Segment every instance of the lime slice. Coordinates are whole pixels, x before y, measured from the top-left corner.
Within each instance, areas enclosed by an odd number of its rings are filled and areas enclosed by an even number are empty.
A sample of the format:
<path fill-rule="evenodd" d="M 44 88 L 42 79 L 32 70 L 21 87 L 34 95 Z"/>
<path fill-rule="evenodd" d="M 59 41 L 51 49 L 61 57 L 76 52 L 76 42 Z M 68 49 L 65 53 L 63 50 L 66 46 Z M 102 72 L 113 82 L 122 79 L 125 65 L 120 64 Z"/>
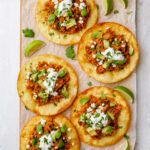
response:
<path fill-rule="evenodd" d="M 117 150 L 129 150 L 130 148 L 129 147 L 129 143 L 126 139 L 126 141 L 120 145 L 116 148 L 114 149 Z"/>
<path fill-rule="evenodd" d="M 113 7 L 113 0 L 102 0 L 102 4 L 104 8 L 105 12 L 104 15 L 107 15 L 112 11 Z"/>
<path fill-rule="evenodd" d="M 120 92 L 122 96 L 123 96 L 132 103 L 134 102 L 134 96 L 132 92 L 128 89 L 125 87 L 121 86 L 118 86 L 114 87 L 114 90 L 116 90 Z"/>
<path fill-rule="evenodd" d="M 30 43 L 28 45 L 25 49 L 24 52 L 25 57 L 29 57 L 34 53 L 41 48 L 46 45 L 46 43 L 40 40 L 35 40 Z"/>
<path fill-rule="evenodd" d="M 118 0 L 119 3 L 122 3 L 120 4 L 124 7 L 122 8 L 127 8 L 127 0 Z"/>

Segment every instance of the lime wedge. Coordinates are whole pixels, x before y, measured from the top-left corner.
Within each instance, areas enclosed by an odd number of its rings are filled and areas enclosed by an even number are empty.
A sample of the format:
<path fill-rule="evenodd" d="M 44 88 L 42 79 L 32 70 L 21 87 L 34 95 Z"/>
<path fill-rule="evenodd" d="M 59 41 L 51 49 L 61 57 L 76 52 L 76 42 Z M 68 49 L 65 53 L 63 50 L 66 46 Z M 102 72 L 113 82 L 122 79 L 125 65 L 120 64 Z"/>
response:
<path fill-rule="evenodd" d="M 117 150 L 129 150 L 130 148 L 129 147 L 129 143 L 126 139 L 126 141 L 120 145 L 116 148 L 114 149 Z"/>
<path fill-rule="evenodd" d="M 46 43 L 40 40 L 35 40 L 31 42 L 30 42 L 26 48 L 25 47 L 24 53 L 25 57 L 29 57 L 34 53 L 41 48 L 46 45 Z"/>
<path fill-rule="evenodd" d="M 120 92 L 122 96 L 123 96 L 132 103 L 134 102 L 134 96 L 132 92 L 130 90 L 123 86 L 117 86 L 113 88 L 115 89 L 113 90 L 116 90 Z"/>
<path fill-rule="evenodd" d="M 127 8 L 127 0 L 118 0 L 119 3 L 122 3 L 120 4 L 124 7 L 122 8 Z"/>
<path fill-rule="evenodd" d="M 105 12 L 104 15 L 107 15 L 112 11 L 113 7 L 113 0 L 102 0 L 102 4 L 104 8 Z"/>

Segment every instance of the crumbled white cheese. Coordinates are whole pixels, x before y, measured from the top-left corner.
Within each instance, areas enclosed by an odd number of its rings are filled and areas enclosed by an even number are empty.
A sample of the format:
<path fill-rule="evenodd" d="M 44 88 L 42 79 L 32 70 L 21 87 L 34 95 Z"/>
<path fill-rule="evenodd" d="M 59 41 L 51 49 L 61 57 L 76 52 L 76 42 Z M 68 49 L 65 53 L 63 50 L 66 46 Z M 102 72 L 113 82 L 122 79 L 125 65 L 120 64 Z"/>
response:
<path fill-rule="evenodd" d="M 96 58 L 96 55 L 94 54 L 91 56 L 94 58 Z"/>
<path fill-rule="evenodd" d="M 107 30 L 111 27 L 106 27 L 106 31 Z"/>
<path fill-rule="evenodd" d="M 70 128 L 68 128 L 67 131 L 69 132 L 73 129 Z"/>
<path fill-rule="evenodd" d="M 72 6 L 73 5 L 71 0 L 64 0 L 62 1 L 59 3 L 58 4 L 56 0 L 55 5 L 55 7 L 56 9 L 59 4 L 58 11 L 58 17 L 65 15 L 63 14 L 67 12 L 66 11 L 70 9 Z"/>
<path fill-rule="evenodd" d="M 95 60 L 99 62 L 99 59 L 98 58 Z"/>
<path fill-rule="evenodd" d="M 87 112 L 89 112 L 93 111 L 93 110 L 90 106 L 88 109 L 87 107 Z"/>
<path fill-rule="evenodd" d="M 93 41 L 90 41 L 90 43 L 93 43 Z"/>
<path fill-rule="evenodd" d="M 116 51 L 112 48 L 111 47 L 107 49 L 104 51 L 100 53 L 103 55 L 105 56 L 103 57 L 113 60 L 124 60 L 124 57 L 122 53 L 120 52 L 122 51 Z"/>
<path fill-rule="evenodd" d="M 69 137 L 68 136 L 68 140 L 71 140 L 73 138 Z"/>
<path fill-rule="evenodd" d="M 92 102 L 91 107 L 95 108 L 97 106 L 95 105 L 97 104 L 93 103 Z"/>
<path fill-rule="evenodd" d="M 83 2 L 81 3 L 80 4 L 79 9 L 81 9 L 81 10 L 85 8 L 86 6 L 87 5 Z"/>
<path fill-rule="evenodd" d="M 76 7 L 78 7 L 80 6 L 76 3 L 74 3 L 75 8 Z"/>
<path fill-rule="evenodd" d="M 29 149 L 30 147 L 30 145 L 28 145 L 27 144 L 26 149 Z"/>
<path fill-rule="evenodd" d="M 91 48 L 95 48 L 95 45 L 91 45 Z"/>
<path fill-rule="evenodd" d="M 115 68 L 116 66 L 116 64 L 112 63 L 112 67 Z"/>
<path fill-rule="evenodd" d="M 129 42 L 128 38 L 126 41 L 127 42 Z"/>
<path fill-rule="evenodd" d="M 99 65 L 102 65 L 103 64 L 103 60 L 102 59 L 99 63 Z"/>
<path fill-rule="evenodd" d="M 94 42 L 95 45 L 98 43 Z"/>
<path fill-rule="evenodd" d="M 79 23 L 81 24 L 85 23 L 84 22 L 82 17 L 79 17 Z"/>
<path fill-rule="evenodd" d="M 63 126 L 61 122 L 60 125 L 61 128 Z"/>
<path fill-rule="evenodd" d="M 76 143 L 72 143 L 72 146 L 76 145 L 74 144 Z"/>
<path fill-rule="evenodd" d="M 105 103 L 102 103 L 102 106 L 105 106 Z"/>
<path fill-rule="evenodd" d="M 27 74 L 26 78 L 29 79 L 31 74 L 30 72 L 27 72 Z"/>
<path fill-rule="evenodd" d="M 42 135 L 44 136 L 40 137 L 39 142 L 40 140 L 39 147 L 40 148 L 42 149 L 40 150 L 49 150 L 49 147 L 50 149 L 53 143 L 53 141 L 51 135 L 52 134 L 47 134 L 49 135 Z M 46 140 L 48 142 L 45 142 L 45 138 Z"/>
<path fill-rule="evenodd" d="M 47 71 L 48 74 L 46 78 L 43 83 L 46 88 L 45 92 L 52 95 L 56 95 L 56 93 L 54 91 L 55 84 L 58 76 L 58 74 L 53 68 L 49 68 Z"/>
<path fill-rule="evenodd" d="M 33 99 L 36 100 L 38 96 L 37 95 L 36 93 L 33 93 Z"/>
<path fill-rule="evenodd" d="M 121 42 L 124 43 L 124 41 Z"/>
<path fill-rule="evenodd" d="M 42 118 L 41 120 L 41 124 L 44 126 L 46 122 L 47 121 Z"/>
<path fill-rule="evenodd" d="M 123 48 L 125 48 L 125 45 L 120 46 Z"/>

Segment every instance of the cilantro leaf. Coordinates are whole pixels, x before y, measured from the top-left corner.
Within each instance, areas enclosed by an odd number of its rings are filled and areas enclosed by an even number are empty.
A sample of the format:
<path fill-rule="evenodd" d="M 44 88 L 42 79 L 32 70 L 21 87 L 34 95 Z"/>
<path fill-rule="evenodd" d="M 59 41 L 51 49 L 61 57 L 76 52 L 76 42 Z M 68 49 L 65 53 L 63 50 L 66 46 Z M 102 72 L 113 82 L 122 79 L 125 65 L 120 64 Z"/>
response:
<path fill-rule="evenodd" d="M 99 4 L 96 4 L 97 9 L 99 9 Z"/>
<path fill-rule="evenodd" d="M 88 86 L 92 86 L 92 82 L 90 80 L 88 83 Z"/>
<path fill-rule="evenodd" d="M 118 14 L 120 12 L 118 10 L 114 10 L 114 14 Z"/>
<path fill-rule="evenodd" d="M 33 30 L 31 29 L 25 28 L 27 29 L 23 29 L 22 31 L 24 35 L 24 37 L 32 37 L 30 38 L 34 37 L 35 34 Z"/>
<path fill-rule="evenodd" d="M 75 56 L 74 48 L 73 45 L 69 47 L 66 49 L 66 56 L 71 59 L 73 59 Z"/>
<path fill-rule="evenodd" d="M 128 15 L 132 14 L 134 12 L 132 11 L 128 11 L 127 14 Z"/>
<path fill-rule="evenodd" d="M 129 136 L 125 134 L 124 137 L 125 138 L 128 140 L 130 137 Z"/>

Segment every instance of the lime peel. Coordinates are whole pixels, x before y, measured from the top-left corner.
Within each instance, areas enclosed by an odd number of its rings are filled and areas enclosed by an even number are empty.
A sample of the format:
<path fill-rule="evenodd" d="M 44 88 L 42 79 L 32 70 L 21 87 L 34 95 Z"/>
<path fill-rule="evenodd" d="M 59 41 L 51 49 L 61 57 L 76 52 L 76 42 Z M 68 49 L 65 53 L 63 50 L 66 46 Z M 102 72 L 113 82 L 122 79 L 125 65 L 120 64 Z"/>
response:
<path fill-rule="evenodd" d="M 113 88 L 115 89 L 113 90 L 116 90 L 120 92 L 122 96 L 126 98 L 127 100 L 131 101 L 132 104 L 134 101 L 134 96 L 132 92 L 127 88 L 123 86 L 117 86 Z"/>
<path fill-rule="evenodd" d="M 118 2 L 124 7 L 122 8 L 127 8 L 127 0 L 118 0 Z"/>
<path fill-rule="evenodd" d="M 109 12 L 110 14 L 113 8 L 113 0 L 102 0 L 102 4 L 104 8 L 105 12 L 104 14 L 105 16 L 109 14 Z"/>
<path fill-rule="evenodd" d="M 34 54 L 32 53 L 34 53 L 38 50 L 42 48 L 42 47 L 46 45 L 47 44 L 43 41 L 39 40 L 35 40 L 31 42 L 30 42 L 25 49 L 24 52 L 25 57 L 30 57 L 30 56 Z"/>
<path fill-rule="evenodd" d="M 114 149 L 117 150 L 129 150 L 130 148 L 128 140 L 125 140 L 124 143 L 123 143 L 116 148 Z"/>

